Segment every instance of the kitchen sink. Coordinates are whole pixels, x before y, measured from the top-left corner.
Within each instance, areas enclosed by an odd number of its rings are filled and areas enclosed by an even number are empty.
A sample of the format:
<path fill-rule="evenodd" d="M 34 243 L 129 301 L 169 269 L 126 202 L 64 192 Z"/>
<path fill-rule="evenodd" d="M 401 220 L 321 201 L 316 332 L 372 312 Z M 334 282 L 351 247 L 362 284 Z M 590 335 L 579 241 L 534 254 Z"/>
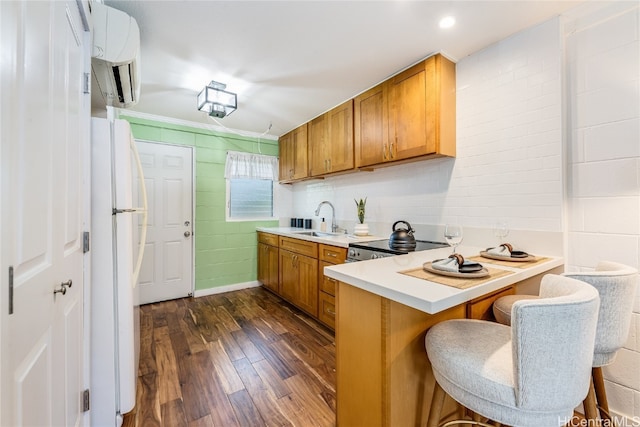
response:
<path fill-rule="evenodd" d="M 343 234 L 339 233 L 322 232 L 316 231 L 307 231 L 303 232 L 296 232 L 293 234 L 300 235 L 310 236 L 317 237 L 331 237 L 340 236 Z"/>

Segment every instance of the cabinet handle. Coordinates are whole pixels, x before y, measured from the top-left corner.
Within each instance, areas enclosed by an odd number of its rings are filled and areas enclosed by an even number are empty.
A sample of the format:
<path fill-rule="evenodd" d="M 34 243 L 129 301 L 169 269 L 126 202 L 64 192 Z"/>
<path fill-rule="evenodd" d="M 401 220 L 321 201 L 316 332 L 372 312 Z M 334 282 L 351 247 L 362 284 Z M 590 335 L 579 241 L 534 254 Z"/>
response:
<path fill-rule="evenodd" d="M 387 150 L 387 146 L 385 143 L 383 146 L 383 160 L 387 160 L 388 158 Z"/>
<path fill-rule="evenodd" d="M 390 157 L 392 160 L 395 156 L 394 155 L 394 146 L 398 145 L 397 144 L 397 136 L 396 139 L 396 144 L 395 144 L 392 142 L 390 146 Z"/>
<path fill-rule="evenodd" d="M 336 314 L 336 312 L 327 308 L 325 310 L 326 313 L 332 315 L 330 316 L 335 316 Z"/>
<path fill-rule="evenodd" d="M 325 276 L 326 280 L 332 283 L 336 283 L 337 281 L 336 279 Z"/>
<path fill-rule="evenodd" d="M 331 252 L 326 252 L 326 255 L 331 257 L 335 257 L 333 258 L 337 257 L 337 253 Z"/>

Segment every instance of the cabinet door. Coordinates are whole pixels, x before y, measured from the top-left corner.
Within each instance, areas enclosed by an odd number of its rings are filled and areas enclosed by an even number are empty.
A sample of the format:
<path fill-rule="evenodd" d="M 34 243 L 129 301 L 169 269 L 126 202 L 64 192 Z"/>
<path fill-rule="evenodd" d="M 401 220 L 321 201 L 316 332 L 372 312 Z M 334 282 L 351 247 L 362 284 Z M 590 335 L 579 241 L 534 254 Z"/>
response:
<path fill-rule="evenodd" d="M 279 251 L 277 247 L 267 246 L 268 258 L 268 283 L 268 287 L 275 292 L 279 292 Z"/>
<path fill-rule="evenodd" d="M 354 149 L 353 126 L 353 102 L 350 100 L 326 113 L 326 120 L 328 123 L 328 137 L 325 142 L 328 151 L 327 158 L 327 171 L 332 172 L 336 172 L 348 170 L 354 168 Z"/>
<path fill-rule="evenodd" d="M 268 245 L 262 243 L 258 243 L 258 265 L 257 278 L 259 282 L 266 286 L 268 282 Z"/>
<path fill-rule="evenodd" d="M 429 66 L 425 68 L 425 61 L 401 73 L 392 79 L 389 88 L 388 104 L 389 110 L 389 156 L 388 160 L 402 160 L 434 152 L 435 146 L 434 130 L 435 126 L 435 117 L 427 114 L 427 85 L 431 86 L 434 79 L 433 70 L 433 61 L 428 61 Z M 428 99 L 433 100 L 433 96 L 431 93 Z"/>
<path fill-rule="evenodd" d="M 319 285 L 319 289 L 324 292 L 332 296 L 335 296 L 335 291 L 337 284 L 337 280 L 324 275 L 324 267 L 329 266 L 336 265 L 328 262 L 321 261 L 319 265 L 318 275 Z"/>
<path fill-rule="evenodd" d="M 388 123 L 387 105 L 385 84 L 383 83 L 361 94 L 354 99 L 354 128 L 356 167 L 368 166 L 378 164 L 387 160 L 388 154 Z"/>
<path fill-rule="evenodd" d="M 317 318 L 318 312 L 318 277 L 317 273 L 318 269 L 318 263 L 317 259 L 312 258 L 301 255 L 297 255 L 295 262 L 298 273 L 298 280 L 299 285 L 297 291 L 297 296 L 295 304 Z"/>
<path fill-rule="evenodd" d="M 329 154 L 327 151 L 327 133 L 328 128 L 327 115 L 325 114 L 318 117 L 308 123 L 309 176 L 317 176 L 322 175 L 328 172 L 328 164 Z"/>
<path fill-rule="evenodd" d="M 296 298 L 296 291 L 298 280 L 298 271 L 295 263 L 297 255 L 291 252 L 284 250 L 279 250 L 279 278 L 280 284 L 279 288 L 280 294 L 283 298 L 295 304 Z"/>
<path fill-rule="evenodd" d="M 308 147 L 307 134 L 307 123 L 292 131 L 292 143 L 294 148 L 293 165 L 293 179 L 300 179 L 308 177 L 308 155 L 307 151 Z"/>
<path fill-rule="evenodd" d="M 293 179 L 294 166 L 293 163 L 293 153 L 294 151 L 292 143 L 292 134 L 288 133 L 280 137 L 279 142 L 279 182 L 286 182 Z"/>
<path fill-rule="evenodd" d="M 264 286 L 277 293 L 279 290 L 279 274 L 278 248 L 261 243 L 258 243 L 258 281 L 262 283 Z"/>
<path fill-rule="evenodd" d="M 335 330 L 335 319 L 336 315 L 335 302 L 335 297 L 327 294 L 324 292 L 319 292 L 319 313 L 318 317 L 320 321 L 321 321 L 330 327 Z"/>

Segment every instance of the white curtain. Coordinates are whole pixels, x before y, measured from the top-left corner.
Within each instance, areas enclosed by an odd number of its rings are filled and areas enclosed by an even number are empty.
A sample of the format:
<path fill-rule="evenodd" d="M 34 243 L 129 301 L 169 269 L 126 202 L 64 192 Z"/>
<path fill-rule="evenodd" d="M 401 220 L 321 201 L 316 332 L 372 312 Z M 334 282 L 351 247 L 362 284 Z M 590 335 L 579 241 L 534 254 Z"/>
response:
<path fill-rule="evenodd" d="M 227 153 L 225 168 L 225 179 L 247 178 L 252 179 L 266 179 L 278 181 L 278 157 L 249 153 L 229 151 Z"/>

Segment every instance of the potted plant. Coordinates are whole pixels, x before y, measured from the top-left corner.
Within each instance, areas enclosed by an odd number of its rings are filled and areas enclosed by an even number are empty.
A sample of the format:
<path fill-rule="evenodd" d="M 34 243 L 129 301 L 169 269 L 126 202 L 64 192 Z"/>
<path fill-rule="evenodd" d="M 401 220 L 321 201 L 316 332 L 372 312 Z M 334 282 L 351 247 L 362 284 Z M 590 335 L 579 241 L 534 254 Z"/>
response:
<path fill-rule="evenodd" d="M 367 198 L 358 200 L 354 199 L 357 207 L 357 214 L 359 222 L 355 226 L 354 231 L 354 235 L 361 236 L 365 236 L 369 234 L 369 230 L 368 225 L 364 223 L 365 217 L 365 210 L 366 206 Z"/>

